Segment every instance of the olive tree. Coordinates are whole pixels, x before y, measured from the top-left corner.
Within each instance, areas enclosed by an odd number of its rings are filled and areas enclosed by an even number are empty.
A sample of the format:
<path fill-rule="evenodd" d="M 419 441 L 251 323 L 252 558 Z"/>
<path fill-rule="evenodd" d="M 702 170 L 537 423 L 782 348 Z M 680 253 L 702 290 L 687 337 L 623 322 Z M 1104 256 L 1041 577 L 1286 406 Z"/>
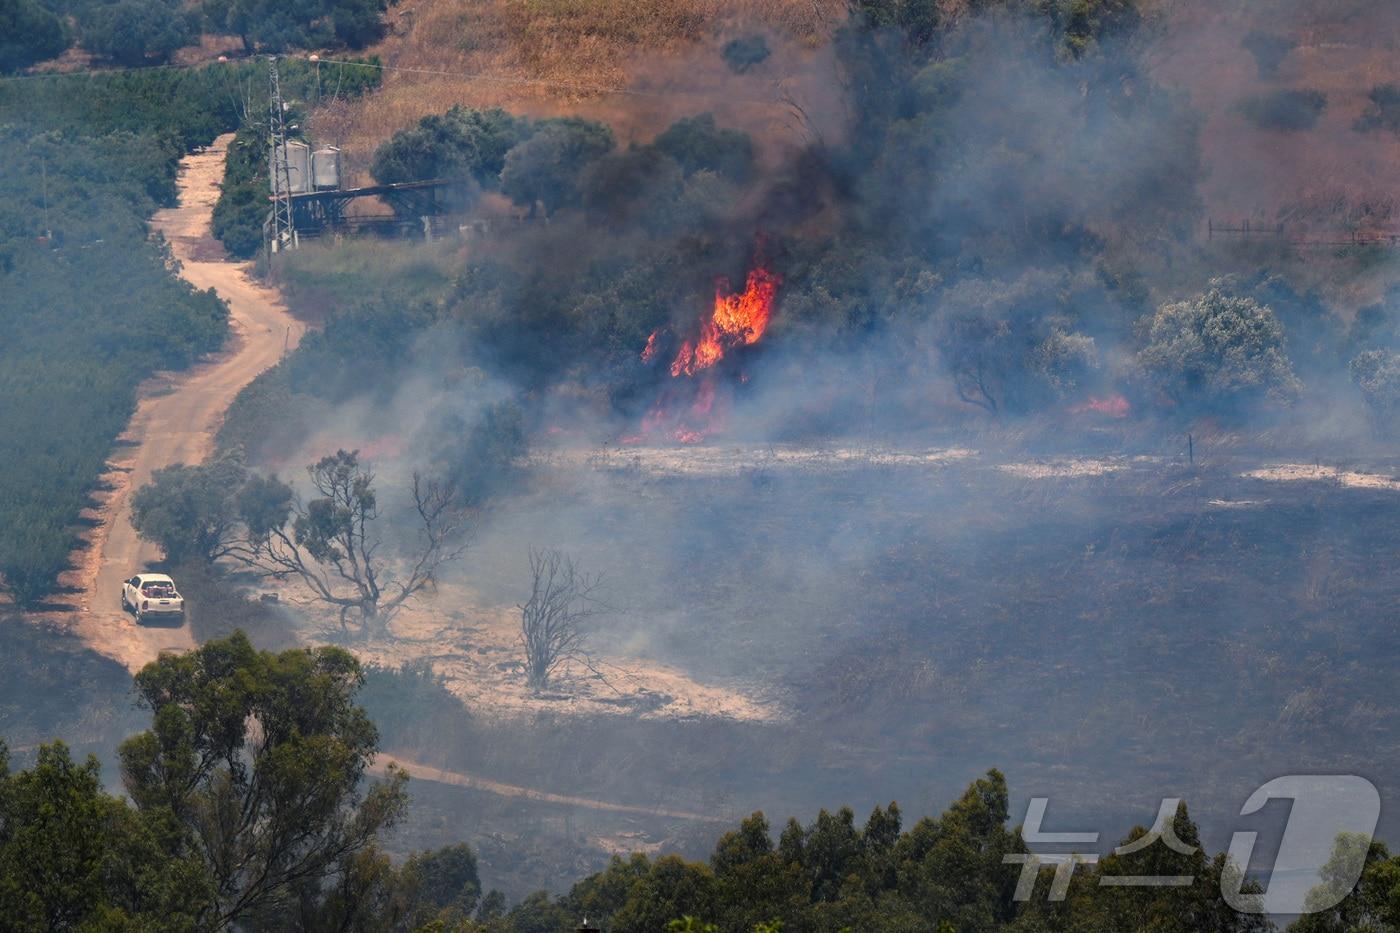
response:
<path fill-rule="evenodd" d="M 1254 299 L 1227 294 L 1217 280 L 1208 292 L 1191 300 L 1162 305 L 1147 324 L 1147 344 L 1139 355 L 1139 362 L 1150 381 L 1179 406 L 1219 407 L 1243 401 L 1266 399 L 1283 402 L 1292 398 L 1300 387 L 1287 351 L 1284 328 L 1272 311 Z"/>
<path fill-rule="evenodd" d="M 614 148 L 614 138 L 611 130 L 604 124 L 575 117 L 541 120 L 532 135 L 507 153 L 501 175 L 501 190 L 516 203 L 529 209 L 532 216 L 541 205 L 546 216 L 578 200 L 578 181 L 583 170 Z"/>
<path fill-rule="evenodd" d="M 195 466 L 179 464 L 155 471 L 151 482 L 136 491 L 132 498 L 131 522 L 140 537 L 158 544 L 168 560 L 178 563 L 192 559 L 210 563 L 236 552 L 240 525 L 234 499 L 248 478 L 241 457 L 231 454 L 207 464 Z"/>

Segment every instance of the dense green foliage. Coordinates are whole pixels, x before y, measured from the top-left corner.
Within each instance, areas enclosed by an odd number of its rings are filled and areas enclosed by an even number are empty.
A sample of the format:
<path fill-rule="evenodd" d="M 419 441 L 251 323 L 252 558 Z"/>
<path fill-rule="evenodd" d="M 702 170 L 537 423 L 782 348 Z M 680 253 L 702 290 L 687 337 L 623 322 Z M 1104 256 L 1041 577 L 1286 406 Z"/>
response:
<path fill-rule="evenodd" d="M 212 232 L 232 257 L 243 259 L 253 257 L 264 242 L 264 226 L 270 214 L 269 195 L 269 138 L 265 128 L 258 124 L 248 124 L 239 129 L 230 145 L 220 195 L 212 214 Z"/>
<path fill-rule="evenodd" d="M 358 704 L 365 674 L 352 656 L 337 648 L 256 651 L 240 632 L 181 656 L 166 655 L 137 674 L 136 692 L 152 716 L 151 728 L 122 743 L 123 800 L 104 792 L 96 760 L 78 764 L 61 743 L 42 747 L 30 769 L 12 772 L 0 745 L 0 903 L 9 929 L 62 929 L 382 931 L 439 930 L 457 933 L 566 933 L 583 917 L 611 933 L 681 930 L 766 931 L 918 930 L 1015 931 L 1268 931 L 1268 918 L 1231 909 L 1220 892 L 1241 885 L 1238 865 L 1206 851 L 1184 804 L 1169 821 L 1171 846 L 1139 826 L 1126 835 L 1123 850 L 1075 869 L 1062 898 L 1050 899 L 1053 864 L 1032 872 L 1034 888 L 1017 896 L 1027 849 L 1018 828 L 1009 827 L 1009 789 L 995 769 L 976 781 L 940 815 L 920 818 L 906 830 L 899 805 L 877 806 L 861 825 L 849 808 L 821 811 L 809 825 L 789 820 L 775 839 L 768 818 L 756 812 L 719 838 L 707 863 L 669 855 L 619 857 L 557 898 L 538 891 L 508 910 L 499 893 L 483 894 L 475 853 L 462 843 L 415 854 L 395 865 L 382 853 L 380 835 L 396 823 L 406 803 L 405 776 L 391 767 L 386 781 L 362 783 L 378 748 L 378 730 Z M 1346 933 L 1388 928 L 1397 921 L 1400 863 L 1380 844 L 1343 834 L 1313 896 L 1319 904 L 1343 894 L 1349 866 L 1365 864 L 1357 889 L 1337 905 L 1301 921 L 1300 930 Z M 370 691 L 381 714 L 426 700 L 441 687 L 421 672 L 369 672 L 383 681 Z M 1186 875 L 1195 880 L 1187 886 L 1102 885 L 1104 877 Z"/>
<path fill-rule="evenodd" d="M 86 50 L 107 58 L 120 65 L 133 66 L 165 62 L 179 49 L 194 42 L 199 32 L 198 16 L 179 0 L 116 0 L 116 2 L 88 4 L 79 21 L 81 43 Z"/>
<path fill-rule="evenodd" d="M 511 116 L 501 109 L 479 111 L 457 106 L 440 116 L 426 116 L 414 127 L 396 132 L 391 139 L 376 150 L 370 172 L 379 183 L 386 184 L 438 179 L 471 180 L 485 188 L 497 184 L 507 152 L 529 135 L 531 128 L 528 120 Z"/>
<path fill-rule="evenodd" d="M 1286 397 L 1299 389 L 1285 347 L 1283 328 L 1272 312 L 1252 299 L 1227 296 L 1218 287 L 1191 301 L 1163 305 L 1150 322 L 1147 345 L 1142 352 L 1142 365 L 1157 385 L 1178 404 L 1229 404 L 1237 394 Z"/>
<path fill-rule="evenodd" d="M 529 135 L 506 154 L 500 176 L 501 190 L 519 205 L 527 207 L 532 217 L 541 205 L 546 218 L 562 207 L 578 203 L 580 197 L 579 178 L 584 170 L 613 149 L 614 139 L 611 129 L 597 122 L 574 117 L 566 117 L 540 121 Z"/>
<path fill-rule="evenodd" d="M 790 820 L 775 844 L 766 817 L 757 812 L 719 840 L 707 865 L 672 856 L 619 858 L 556 900 L 539 891 L 506 913 L 498 894 L 482 899 L 475 855 L 464 844 L 415 855 L 396 868 L 377 850 L 378 833 L 392 824 L 405 800 L 401 773 L 362 794 L 355 788 L 374 747 L 376 733 L 351 700 L 360 675 L 353 659 L 336 649 L 257 653 L 237 634 L 184 658 L 156 661 L 138 676 L 138 689 L 155 714 L 155 727 L 123 744 L 123 773 L 131 803 L 104 793 L 95 760 L 77 765 L 62 744 L 43 747 L 33 768 L 10 774 L 0 746 L 0 902 L 13 929 L 80 928 L 170 930 L 224 929 L 230 924 L 259 929 L 399 931 L 431 929 L 484 933 L 563 933 L 584 916 L 614 933 L 685 929 L 824 931 L 851 930 L 1059 930 L 1262 931 L 1272 928 L 1263 918 L 1230 910 L 1220 895 L 1221 874 L 1234 870 L 1223 856 L 1207 857 L 1183 805 L 1172 828 L 1191 853 L 1164 852 L 1160 842 L 1077 871 L 1065 901 L 1045 901 L 1053 868 L 1042 868 L 1033 899 L 1013 900 L 1025 845 L 1007 826 L 1007 786 L 996 770 L 976 782 L 946 812 L 903 831 L 899 806 L 876 807 L 862 828 L 850 809 L 822 813 L 807 827 Z M 1385 917 L 1392 909 L 1395 868 L 1378 845 L 1358 895 L 1331 911 L 1340 918 Z M 1187 888 L 1104 887 L 1099 877 L 1132 874 L 1192 874 L 1197 880 Z"/>
<path fill-rule="evenodd" d="M 1320 902 L 1338 900 L 1335 906 L 1300 918 L 1290 929 L 1299 933 L 1372 933 L 1376 931 L 1400 929 L 1400 856 L 1392 856 L 1385 844 L 1356 834 L 1344 833 L 1334 842 L 1332 857 L 1322 871 L 1323 884 L 1308 896 L 1309 906 L 1315 906 Z M 1359 863 L 1362 867 L 1361 878 L 1354 888 L 1348 888 L 1347 883 Z M 1337 895 L 1350 894 L 1339 901 Z"/>
<path fill-rule="evenodd" d="M 1066 901 L 1047 900 L 1051 869 L 1042 867 L 1034 896 L 1024 901 L 1013 900 L 1019 866 L 1004 859 L 1027 852 L 1018 832 L 1007 829 L 1007 786 L 995 770 L 976 782 L 938 818 L 924 818 L 904 832 L 899 806 L 876 807 L 862 828 L 850 809 L 821 813 L 808 827 L 791 820 L 774 843 L 767 820 L 758 812 L 720 839 L 708 864 L 688 863 L 676 857 L 615 859 L 606 871 L 580 882 L 554 903 L 536 895 L 510 912 L 502 931 L 565 930 L 571 917 L 586 916 L 614 933 L 648 933 L 686 916 L 692 924 L 677 929 L 759 930 L 767 923 L 786 931 L 1059 930 L 1261 931 L 1273 928 L 1264 918 L 1236 913 L 1220 897 L 1221 874 L 1232 870 L 1223 855 L 1212 859 L 1200 848 L 1196 828 L 1181 806 L 1172 825 L 1177 839 L 1194 849 L 1190 854 L 1170 852 L 1160 843 L 1077 870 Z M 1187 888 L 1126 888 L 1098 885 L 1101 876 L 1191 874 L 1198 880 Z M 1139 826 L 1124 841 L 1134 842 L 1147 832 Z"/>
<path fill-rule="evenodd" d="M 7 402 L 0 410 L 0 454 L 8 464 L 0 478 L 0 577 L 13 596 L 28 604 L 45 594 L 67 562 L 73 523 L 105 461 L 112 442 L 133 412 L 135 384 L 156 369 L 180 368 L 218 345 L 225 329 L 225 308 L 213 294 L 200 294 L 171 275 L 164 247 L 147 239 L 144 218 L 168 195 L 178 151 L 168 142 L 120 131 L 93 140 L 57 133 L 33 134 L 16 127 L 0 131 L 0 157 L 8 167 L 0 181 L 0 360 L 0 392 Z"/>
<path fill-rule="evenodd" d="M 213 30 L 239 36 L 248 50 L 277 51 L 291 47 L 312 48 L 340 45 L 358 49 L 378 39 L 385 30 L 381 15 L 387 6 L 386 0 L 203 0 L 202 9 Z"/>
<path fill-rule="evenodd" d="M 135 491 L 131 499 L 132 525 L 140 536 L 158 544 L 168 561 L 179 563 L 194 561 L 209 563 L 229 553 L 237 520 L 235 498 L 246 480 L 246 472 L 237 457 L 226 456 L 201 465 L 176 465 L 155 471 L 151 483 Z"/>
<path fill-rule="evenodd" d="M 8 73 L 58 55 L 69 46 L 70 39 L 69 32 L 61 18 L 37 0 L 0 0 L 0 74 Z"/>
<path fill-rule="evenodd" d="M 156 369 L 179 367 L 218 345 L 224 330 L 224 309 L 215 296 L 197 293 L 171 275 L 163 246 L 148 239 L 145 221 L 158 205 L 172 203 L 177 160 L 186 149 L 208 140 L 235 116 L 227 102 L 227 77 L 205 69 L 0 83 L 0 155 L 6 166 L 0 182 L 0 370 L 7 405 L 0 409 L 0 448 L 8 465 L 0 480 L 0 579 L 15 599 L 31 604 L 48 592 L 67 563 L 74 521 L 103 466 L 112 442 L 132 413 L 136 383 Z"/>

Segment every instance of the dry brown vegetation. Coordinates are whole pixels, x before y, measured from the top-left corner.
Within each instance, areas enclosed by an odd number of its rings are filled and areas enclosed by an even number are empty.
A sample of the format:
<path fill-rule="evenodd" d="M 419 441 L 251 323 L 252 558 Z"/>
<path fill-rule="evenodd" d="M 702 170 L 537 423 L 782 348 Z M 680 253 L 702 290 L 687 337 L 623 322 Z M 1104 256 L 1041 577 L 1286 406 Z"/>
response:
<path fill-rule="evenodd" d="M 313 128 L 320 137 L 343 144 L 351 173 L 363 173 L 377 144 L 425 115 L 444 112 L 454 105 L 498 106 L 539 116 L 577 113 L 610 122 L 623 141 L 654 133 L 679 116 L 710 109 L 729 122 L 760 133 L 786 115 L 776 83 L 800 82 L 818 65 L 827 36 L 844 17 L 844 0 L 430 0 L 391 10 L 391 35 L 370 51 L 388 65 L 382 90 L 359 101 L 334 103 L 315 117 Z M 719 48 L 727 39 L 754 33 L 767 35 L 775 53 L 759 72 L 743 78 L 731 74 L 720 59 Z"/>
<path fill-rule="evenodd" d="M 1368 95 L 1376 85 L 1400 84 L 1400 61 L 1396 58 L 1394 37 L 1400 22 L 1400 6 L 1355 0 L 1324 3 L 1300 0 L 1292 3 L 1217 4 L 1179 3 L 1168 5 L 1167 31 L 1152 53 L 1157 78 L 1187 91 L 1204 116 L 1202 147 L 1210 173 L 1202 188 L 1208 206 L 1217 217 L 1245 218 L 1314 230 L 1363 229 L 1397 226 L 1399 205 L 1389 193 L 1400 185 L 1400 138 L 1387 131 L 1357 133 L 1352 128 L 1369 106 Z M 1250 124 L 1237 106 L 1244 97 L 1281 90 L 1316 91 L 1326 95 L 1327 107 L 1314 127 L 1300 133 L 1261 129 Z M 1254 31 L 1283 36 L 1295 42 L 1272 77 L 1262 77 L 1242 41 Z"/>

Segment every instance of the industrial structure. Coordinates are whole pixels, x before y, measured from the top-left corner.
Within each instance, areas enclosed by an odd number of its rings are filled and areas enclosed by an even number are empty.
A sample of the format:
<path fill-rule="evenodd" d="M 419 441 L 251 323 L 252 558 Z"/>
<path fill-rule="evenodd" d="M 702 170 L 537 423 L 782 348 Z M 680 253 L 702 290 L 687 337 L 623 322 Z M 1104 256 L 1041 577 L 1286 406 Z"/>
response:
<path fill-rule="evenodd" d="M 446 204 L 444 194 L 458 183 L 436 180 L 344 188 L 341 149 L 331 146 L 312 147 L 301 140 L 289 139 L 286 118 L 287 107 L 281 96 L 276 57 L 269 58 L 270 107 L 269 184 L 272 207 L 264 232 L 269 253 L 296 248 L 303 236 L 316 236 L 328 231 L 339 233 L 369 233 L 394 236 L 433 235 L 433 219 L 441 214 Z M 374 197 L 391 208 L 392 214 L 362 214 L 350 216 L 347 209 L 353 201 Z"/>

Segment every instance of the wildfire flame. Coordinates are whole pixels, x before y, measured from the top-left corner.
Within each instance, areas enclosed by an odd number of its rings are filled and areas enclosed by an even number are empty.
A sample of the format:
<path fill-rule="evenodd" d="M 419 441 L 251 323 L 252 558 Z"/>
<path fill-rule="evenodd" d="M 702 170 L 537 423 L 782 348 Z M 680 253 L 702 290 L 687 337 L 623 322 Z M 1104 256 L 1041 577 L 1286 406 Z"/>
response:
<path fill-rule="evenodd" d="M 745 291 L 730 294 L 728 279 L 721 279 L 717 287 L 713 306 L 707 317 L 700 322 L 699 336 L 685 340 L 670 367 L 672 377 L 690 376 L 712 367 L 722 359 L 728 350 L 738 346 L 752 345 L 762 338 L 771 317 L 773 304 L 781 278 L 760 265 L 748 273 Z M 653 332 L 641 356 L 648 362 L 655 353 L 657 333 Z"/>
<path fill-rule="evenodd" d="M 713 305 L 700 320 L 698 335 L 684 339 L 670 367 L 672 378 L 701 376 L 690 403 L 682 407 L 673 405 L 675 393 L 668 391 L 641 423 L 641 433 L 645 435 L 668 429 L 673 438 L 682 443 L 696 443 L 712 432 L 716 418 L 722 417 L 722 408 L 716 406 L 716 384 L 711 370 L 731 349 L 758 343 L 768 327 L 781 277 L 759 263 L 748 274 L 743 292 L 731 292 L 727 278 L 718 281 Z M 640 355 L 643 362 L 651 362 L 659 352 L 661 331 L 655 331 L 649 337 Z M 636 438 L 625 438 L 624 442 L 640 441 Z"/>

